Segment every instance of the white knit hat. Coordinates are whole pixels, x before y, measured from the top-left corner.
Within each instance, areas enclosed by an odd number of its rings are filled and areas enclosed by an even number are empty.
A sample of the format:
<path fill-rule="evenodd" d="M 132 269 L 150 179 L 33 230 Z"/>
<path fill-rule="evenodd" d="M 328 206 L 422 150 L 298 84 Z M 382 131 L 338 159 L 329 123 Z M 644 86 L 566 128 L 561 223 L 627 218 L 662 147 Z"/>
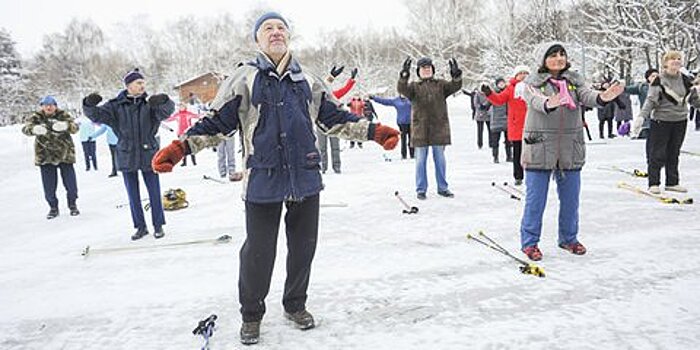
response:
<path fill-rule="evenodd" d="M 519 65 L 515 67 L 512 72 L 512 77 L 515 77 L 518 73 L 525 72 L 529 73 L 530 72 L 530 68 L 527 66 L 523 65 Z"/>

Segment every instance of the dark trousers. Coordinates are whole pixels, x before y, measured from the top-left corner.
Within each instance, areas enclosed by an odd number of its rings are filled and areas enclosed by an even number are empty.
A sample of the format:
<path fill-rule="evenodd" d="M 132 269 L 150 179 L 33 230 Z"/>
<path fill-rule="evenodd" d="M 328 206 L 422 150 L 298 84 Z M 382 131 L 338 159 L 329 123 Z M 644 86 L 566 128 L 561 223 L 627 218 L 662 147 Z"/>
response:
<path fill-rule="evenodd" d="M 608 137 L 609 137 L 614 134 L 613 133 L 613 119 L 611 118 L 605 118 L 607 119 L 600 120 L 599 123 L 599 135 L 601 139 L 605 138 L 604 133 L 605 128 L 605 124 L 607 121 L 607 125 Z"/>
<path fill-rule="evenodd" d="M 487 133 L 490 133 L 490 122 L 486 121 L 477 121 L 477 145 L 479 149 L 481 149 L 483 145 L 483 138 L 484 124 L 486 125 Z"/>
<path fill-rule="evenodd" d="M 246 202 L 246 226 L 247 236 L 240 252 L 239 295 L 243 322 L 260 321 L 265 313 L 265 299 L 269 291 L 271 278 L 274 265 L 282 206 L 281 202 L 265 204 Z M 319 194 L 298 202 L 286 202 L 285 222 L 287 241 L 287 255 L 286 266 L 287 274 L 282 301 L 285 311 L 291 313 L 304 310 L 306 301 L 312 261 L 315 253 L 318 234 L 319 214 Z"/>
<path fill-rule="evenodd" d="M 94 169 L 97 170 L 96 146 L 96 141 L 86 141 L 82 143 L 82 147 L 84 155 L 86 167 L 86 170 L 90 170 L 90 164 L 92 163 Z"/>
<path fill-rule="evenodd" d="M 116 145 L 109 145 L 110 153 L 111 154 L 112 168 L 111 174 L 117 174 L 116 154 Z"/>
<path fill-rule="evenodd" d="M 196 166 L 196 161 L 195 154 L 190 154 L 190 156 L 192 160 L 192 164 Z M 186 166 L 187 164 L 187 156 L 185 155 L 181 164 L 182 166 Z"/>
<path fill-rule="evenodd" d="M 140 189 L 138 177 L 138 171 L 133 172 L 123 172 L 122 174 L 129 199 L 132 220 L 135 228 L 145 228 L 146 226 L 140 195 Z M 148 192 L 152 222 L 155 229 L 165 224 L 164 215 L 161 198 L 161 193 L 158 174 L 150 171 L 146 172 L 141 171 Z"/>
<path fill-rule="evenodd" d="M 63 185 L 67 193 L 67 201 L 69 206 L 75 205 L 78 195 L 76 175 L 73 164 L 65 163 L 59 163 L 58 165 L 46 164 L 40 166 L 41 175 L 45 199 L 51 208 L 58 208 L 58 201 L 56 194 L 58 179 L 57 173 L 59 168 Z"/>
<path fill-rule="evenodd" d="M 700 109 L 698 109 L 692 106 L 690 106 L 689 111 L 689 118 L 692 122 L 693 119 L 695 122 L 695 129 L 696 131 L 700 131 Z"/>
<path fill-rule="evenodd" d="M 523 180 L 524 176 L 523 170 L 520 159 L 521 159 L 522 145 L 522 141 L 511 141 L 513 149 L 513 173 L 514 179 L 519 180 Z"/>
<path fill-rule="evenodd" d="M 410 124 L 398 124 L 400 130 L 401 146 L 401 151 L 402 159 L 406 159 L 407 155 L 407 147 L 409 155 L 410 153 L 410 158 L 414 158 L 414 148 L 410 146 Z"/>
<path fill-rule="evenodd" d="M 684 140 L 687 126 L 687 120 L 676 122 L 668 122 L 651 120 L 649 144 L 650 142 L 650 157 L 648 167 L 648 180 L 649 186 L 660 185 L 660 172 L 662 167 L 665 167 L 666 178 L 665 183 L 666 186 L 673 186 L 679 184 L 679 172 L 678 167 L 680 150 Z"/>
<path fill-rule="evenodd" d="M 504 137 L 504 145 L 507 159 L 512 159 L 512 150 L 510 141 L 508 141 L 507 133 L 506 129 L 502 131 L 489 131 L 489 147 L 492 148 L 492 154 L 494 159 L 498 159 L 499 151 L 499 147 L 498 142 L 499 144 L 501 133 Z"/>

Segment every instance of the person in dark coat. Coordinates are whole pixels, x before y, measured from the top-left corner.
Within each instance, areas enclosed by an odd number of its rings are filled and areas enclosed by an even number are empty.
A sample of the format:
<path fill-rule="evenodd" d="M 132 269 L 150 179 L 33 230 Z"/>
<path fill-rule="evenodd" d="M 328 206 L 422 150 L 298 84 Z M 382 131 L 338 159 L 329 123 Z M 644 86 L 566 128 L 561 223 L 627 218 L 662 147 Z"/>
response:
<path fill-rule="evenodd" d="M 211 106 L 212 111 L 188 131 L 183 139 L 174 141 L 157 153 L 153 160 L 154 169 L 159 172 L 169 172 L 186 154 L 194 153 L 216 144 L 221 136 L 231 135 L 240 125 L 244 142 L 244 159 L 245 169 L 242 193 L 245 201 L 246 237 L 240 252 L 239 299 L 243 321 L 240 331 L 240 341 L 244 344 L 256 344 L 259 340 L 261 322 L 266 311 L 265 299 L 269 291 L 277 248 L 277 241 L 282 211 L 286 207 L 285 222 L 287 241 L 287 276 L 282 299 L 285 315 L 299 329 L 306 330 L 315 327 L 314 318 L 306 308 L 307 293 L 318 236 L 320 195 L 323 185 L 320 170 L 320 157 L 314 134 L 314 125 L 330 135 L 352 140 L 373 140 L 389 151 L 397 145 L 399 132 L 392 128 L 365 120 L 342 109 L 328 85 L 319 77 L 306 73 L 288 48 L 290 37 L 288 22 L 278 13 L 270 12 L 262 15 L 254 24 L 253 36 L 259 49 L 256 59 L 238 68 L 223 82 Z"/>
<path fill-rule="evenodd" d="M 131 236 L 131 240 L 137 240 L 149 234 L 141 205 L 138 175 L 140 170 L 148 192 L 155 238 L 162 238 L 164 234 L 163 227 L 165 220 L 162 205 L 160 185 L 158 175 L 152 170 L 151 163 L 152 159 L 159 147 L 156 135 L 161 123 L 173 113 L 175 104 L 166 94 L 156 94 L 149 97 L 145 90 L 146 82 L 143 75 L 136 69 L 125 75 L 123 81 L 126 89 L 121 91 L 118 96 L 101 105 L 102 97 L 96 93 L 92 93 L 83 99 L 84 114 L 94 122 L 105 124 L 112 128 L 118 139 L 117 144 L 117 160 L 118 170 L 122 172 L 129 200 L 133 224 L 137 231 Z"/>
<path fill-rule="evenodd" d="M 435 68 L 431 59 L 425 57 L 418 60 L 416 72 L 421 81 L 408 83 L 412 59 L 407 58 L 403 65 L 397 87 L 398 92 L 408 98 L 411 102 L 412 108 L 411 131 L 411 146 L 415 147 L 416 159 L 416 185 L 417 199 L 426 200 L 427 182 L 426 165 L 429 148 L 432 148 L 439 196 L 451 198 L 455 195 L 449 190 L 446 178 L 446 162 L 444 154 L 445 147 L 451 143 L 451 138 L 447 107 L 446 98 L 460 90 L 462 86 L 462 72 L 454 58 L 449 61 L 451 81 L 434 78 Z"/>

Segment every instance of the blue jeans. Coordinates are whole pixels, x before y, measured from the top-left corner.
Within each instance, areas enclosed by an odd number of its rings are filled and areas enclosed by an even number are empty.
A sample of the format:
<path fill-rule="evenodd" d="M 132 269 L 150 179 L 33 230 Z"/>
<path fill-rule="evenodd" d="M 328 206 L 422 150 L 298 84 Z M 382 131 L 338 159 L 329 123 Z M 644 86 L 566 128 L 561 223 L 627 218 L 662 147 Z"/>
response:
<path fill-rule="evenodd" d="M 522 248 L 538 245 L 542 228 L 542 218 L 546 203 L 550 177 L 554 177 L 557 184 L 557 191 L 560 203 L 558 223 L 558 244 L 570 244 L 578 242 L 577 238 L 579 217 L 580 170 L 568 171 L 533 171 L 527 170 L 525 178 L 526 188 L 526 201 L 521 226 L 521 244 Z"/>
<path fill-rule="evenodd" d="M 426 166 L 428 153 L 428 147 L 432 148 L 436 179 L 438 188 L 438 191 L 444 191 L 448 190 L 448 185 L 446 179 L 446 162 L 444 154 L 445 146 L 441 145 L 437 146 L 415 147 L 416 175 L 416 193 L 426 193 L 428 185 L 427 180 Z"/>

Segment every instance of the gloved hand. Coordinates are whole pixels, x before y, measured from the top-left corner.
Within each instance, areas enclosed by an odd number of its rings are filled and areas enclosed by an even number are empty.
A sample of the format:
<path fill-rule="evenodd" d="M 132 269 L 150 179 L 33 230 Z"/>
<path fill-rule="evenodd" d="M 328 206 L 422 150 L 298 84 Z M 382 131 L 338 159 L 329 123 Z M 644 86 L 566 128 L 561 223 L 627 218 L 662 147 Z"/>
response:
<path fill-rule="evenodd" d="M 334 78 L 335 78 L 341 74 L 344 69 L 344 66 L 341 66 L 338 68 L 337 69 L 335 65 L 331 68 L 330 75 Z"/>
<path fill-rule="evenodd" d="M 55 121 L 57 122 L 53 122 L 53 123 L 51 126 L 52 129 L 57 132 L 62 132 L 67 130 L 68 128 L 68 123 L 65 121 Z"/>
<path fill-rule="evenodd" d="M 37 136 L 46 135 L 48 131 L 46 127 L 43 125 L 36 125 L 32 127 L 32 133 Z"/>
<path fill-rule="evenodd" d="M 379 124 L 376 124 L 374 136 L 373 140 L 383 146 L 384 150 L 391 150 L 395 148 L 399 140 L 400 132 L 393 128 Z"/>
<path fill-rule="evenodd" d="M 452 58 L 448 62 L 450 70 L 450 74 L 453 79 L 457 79 L 461 77 L 462 75 L 462 71 L 458 66 L 456 59 Z"/>
<path fill-rule="evenodd" d="M 353 68 L 351 72 L 351 79 L 355 79 L 358 73 L 358 68 Z"/>
<path fill-rule="evenodd" d="M 92 142 L 93 140 L 92 136 L 90 136 L 89 138 L 88 136 L 87 142 Z"/>
<path fill-rule="evenodd" d="M 480 88 L 481 92 L 485 95 L 487 96 L 491 94 L 492 92 L 491 88 L 486 84 L 482 84 Z"/>
<path fill-rule="evenodd" d="M 150 97 L 147 101 L 150 107 L 157 107 L 162 105 L 167 102 L 169 98 L 168 95 L 164 94 L 155 94 Z"/>
<path fill-rule="evenodd" d="M 174 140 L 171 144 L 159 150 L 152 159 L 152 167 L 155 172 L 162 173 L 171 172 L 174 166 L 182 160 L 186 154 L 186 145 L 179 140 Z"/>
<path fill-rule="evenodd" d="M 91 93 L 83 99 L 83 105 L 90 107 L 94 107 L 98 105 L 102 100 L 102 98 L 99 94 L 95 93 Z"/>
<path fill-rule="evenodd" d="M 412 61 L 410 57 L 409 57 L 404 61 L 403 66 L 403 67 L 400 73 L 400 77 L 403 78 L 408 78 L 410 74 L 411 64 Z"/>

